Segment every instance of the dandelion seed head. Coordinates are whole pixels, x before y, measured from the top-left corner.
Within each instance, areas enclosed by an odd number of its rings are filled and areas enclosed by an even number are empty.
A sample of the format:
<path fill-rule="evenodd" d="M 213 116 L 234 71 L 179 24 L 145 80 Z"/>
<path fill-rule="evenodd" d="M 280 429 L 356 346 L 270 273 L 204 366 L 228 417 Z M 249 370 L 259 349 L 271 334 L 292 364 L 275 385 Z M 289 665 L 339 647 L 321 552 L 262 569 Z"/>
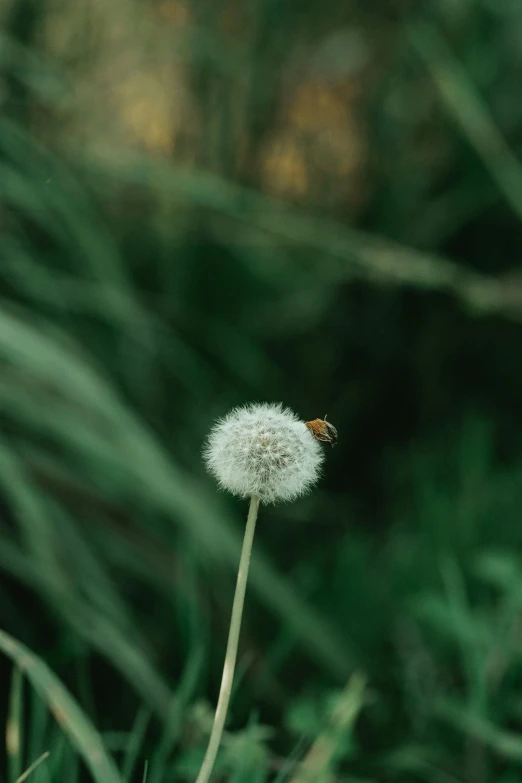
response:
<path fill-rule="evenodd" d="M 323 456 L 321 448 L 306 425 L 289 409 L 280 404 L 248 404 L 234 409 L 227 416 L 216 422 L 210 433 L 204 452 L 205 461 L 209 471 L 218 481 L 221 487 L 240 497 L 259 496 L 263 503 L 292 500 L 308 491 L 318 478 Z"/>

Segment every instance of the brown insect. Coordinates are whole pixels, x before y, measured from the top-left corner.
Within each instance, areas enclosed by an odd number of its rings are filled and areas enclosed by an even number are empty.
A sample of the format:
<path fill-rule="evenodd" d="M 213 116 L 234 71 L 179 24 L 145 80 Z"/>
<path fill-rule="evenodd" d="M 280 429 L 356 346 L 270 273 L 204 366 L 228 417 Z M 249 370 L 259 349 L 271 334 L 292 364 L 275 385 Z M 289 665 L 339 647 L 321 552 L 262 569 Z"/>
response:
<path fill-rule="evenodd" d="M 316 440 L 329 443 L 333 446 L 336 444 L 338 435 L 336 428 L 331 423 L 326 421 L 326 414 L 324 419 L 317 419 L 307 422 L 306 425 Z"/>

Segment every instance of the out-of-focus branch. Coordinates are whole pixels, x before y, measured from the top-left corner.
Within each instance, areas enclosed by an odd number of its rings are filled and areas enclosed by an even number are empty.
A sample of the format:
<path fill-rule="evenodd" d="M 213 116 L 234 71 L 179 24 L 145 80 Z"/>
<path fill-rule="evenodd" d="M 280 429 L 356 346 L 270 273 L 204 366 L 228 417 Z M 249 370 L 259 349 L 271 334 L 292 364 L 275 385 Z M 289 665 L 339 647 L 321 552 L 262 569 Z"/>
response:
<path fill-rule="evenodd" d="M 345 282 L 355 278 L 372 284 L 405 286 L 450 294 L 477 315 L 497 315 L 511 320 L 522 321 L 522 272 L 517 268 L 499 277 L 480 273 L 438 255 L 411 248 L 388 239 L 343 226 L 338 222 L 317 217 L 207 172 L 154 162 L 144 158 L 123 159 L 117 151 L 103 158 L 98 170 L 101 176 L 116 176 L 121 182 L 148 187 L 189 208 L 204 208 L 233 219 L 238 227 L 235 241 L 233 229 L 227 226 L 227 242 L 272 244 L 278 248 L 306 246 L 321 255 L 317 263 L 321 277 L 325 282 Z M 89 158 L 88 167 L 96 166 L 96 162 Z"/>

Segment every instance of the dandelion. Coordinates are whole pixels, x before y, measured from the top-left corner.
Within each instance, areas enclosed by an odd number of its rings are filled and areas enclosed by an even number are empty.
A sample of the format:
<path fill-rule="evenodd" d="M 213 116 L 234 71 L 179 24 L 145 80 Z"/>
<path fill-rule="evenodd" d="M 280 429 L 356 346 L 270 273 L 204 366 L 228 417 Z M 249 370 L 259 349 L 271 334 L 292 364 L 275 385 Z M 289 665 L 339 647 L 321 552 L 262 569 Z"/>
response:
<path fill-rule="evenodd" d="M 318 479 L 323 456 L 321 447 L 311 428 L 291 411 L 280 404 L 250 404 L 233 410 L 212 427 L 204 452 L 206 465 L 221 487 L 242 498 L 251 498 L 240 560 L 221 686 L 209 744 L 196 783 L 207 783 L 211 775 L 224 728 L 232 686 L 246 586 L 256 522 L 260 503 L 273 503 L 292 500 L 307 492 Z"/>
<path fill-rule="evenodd" d="M 234 410 L 216 424 L 211 431 L 205 452 L 206 463 L 209 470 L 217 479 L 221 487 L 243 498 L 257 495 L 262 503 L 293 500 L 304 493 L 316 482 L 323 457 L 321 447 L 307 427 L 293 412 L 279 404 L 251 404 Z"/>

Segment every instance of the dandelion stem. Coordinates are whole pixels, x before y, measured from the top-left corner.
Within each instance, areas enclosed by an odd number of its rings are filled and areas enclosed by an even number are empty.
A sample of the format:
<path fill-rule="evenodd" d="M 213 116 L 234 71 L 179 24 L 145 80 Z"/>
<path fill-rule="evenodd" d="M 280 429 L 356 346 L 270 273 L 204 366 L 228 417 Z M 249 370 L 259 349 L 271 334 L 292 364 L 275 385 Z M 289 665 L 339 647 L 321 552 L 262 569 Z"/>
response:
<path fill-rule="evenodd" d="M 230 624 L 226 653 L 219 696 L 209 743 L 196 783 L 207 783 L 212 772 L 224 729 L 232 688 L 244 602 L 247 581 L 255 529 L 259 506 L 259 497 L 254 494 L 251 498 L 239 566 Z"/>

